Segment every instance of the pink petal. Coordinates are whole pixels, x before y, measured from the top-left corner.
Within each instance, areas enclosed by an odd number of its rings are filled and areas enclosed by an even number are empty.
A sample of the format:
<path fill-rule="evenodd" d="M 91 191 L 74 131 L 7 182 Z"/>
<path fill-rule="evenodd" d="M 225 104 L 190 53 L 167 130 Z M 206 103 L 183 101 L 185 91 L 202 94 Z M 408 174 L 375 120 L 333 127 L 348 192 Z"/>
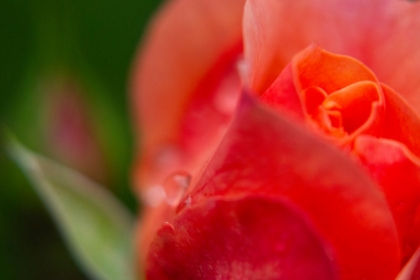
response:
<path fill-rule="evenodd" d="M 193 175 L 203 165 L 209 150 L 202 139 L 212 133 L 226 118 L 213 110 L 207 101 L 213 97 L 215 91 L 227 86 L 219 84 L 238 80 L 232 69 L 235 59 L 242 48 L 241 23 L 244 0 L 237 0 L 226 2 L 218 0 L 212 1 L 172 0 L 168 3 L 154 21 L 147 38 L 139 53 L 134 67 L 131 86 L 139 148 L 134 174 L 135 185 L 142 200 L 149 191 L 159 190 L 167 176 L 175 171 L 186 170 Z M 145 210 L 137 231 L 138 262 L 143 263 L 150 243 L 157 229 L 165 222 L 172 219 L 175 213 L 174 208 L 164 202 L 149 203 L 148 199 L 143 199 Z M 203 126 L 206 130 L 196 131 Z M 200 144 L 201 151 L 195 151 Z M 233 90 L 229 82 L 227 88 Z M 203 104 L 208 106 L 203 109 Z"/>
<path fill-rule="evenodd" d="M 251 63 L 251 72 L 250 76 L 252 88 L 259 93 L 264 92 L 270 85 L 289 61 L 293 55 L 315 41 L 328 51 L 352 56 L 366 64 L 377 76 L 380 81 L 390 86 L 407 98 L 417 111 L 420 112 L 420 78 L 418 74 L 420 70 L 420 38 L 419 34 L 420 26 L 420 4 L 414 1 L 380 0 L 346 0 L 342 1 L 328 0 L 300 0 L 296 1 L 248 0 L 246 4 L 244 18 L 244 34 L 245 56 Z"/>
<path fill-rule="evenodd" d="M 332 245 L 336 255 L 341 279 L 393 279 L 398 272 L 400 263 L 398 239 L 394 222 L 385 198 L 368 176 L 357 167 L 351 159 L 325 141 L 290 120 L 268 110 L 245 95 L 231 126 L 218 150 L 206 169 L 191 195 L 191 205 L 215 196 L 232 197 L 243 194 L 262 194 L 288 198 L 304 210 L 324 238 Z"/>
<path fill-rule="evenodd" d="M 148 261 L 147 274 L 147 279 L 286 279 L 290 280 L 319 279 L 338 279 L 336 273 L 334 264 L 326 247 L 314 230 L 305 220 L 299 211 L 283 200 L 255 195 L 236 199 L 217 199 L 209 200 L 186 209 L 175 218 L 173 225 L 167 224 L 160 229 L 151 247 Z"/>
<path fill-rule="evenodd" d="M 166 173 L 160 165 L 179 165 L 178 154 L 184 151 L 177 151 L 182 120 L 193 94 L 201 81 L 211 69 L 220 57 L 234 47 L 242 45 L 241 22 L 243 10 L 244 0 L 222 1 L 173 0 L 169 2 L 155 19 L 151 28 L 148 33 L 147 40 L 139 53 L 134 66 L 131 87 L 135 121 L 139 138 L 138 143 L 144 153 L 138 164 L 142 170 L 136 170 L 137 186 L 159 182 Z"/>

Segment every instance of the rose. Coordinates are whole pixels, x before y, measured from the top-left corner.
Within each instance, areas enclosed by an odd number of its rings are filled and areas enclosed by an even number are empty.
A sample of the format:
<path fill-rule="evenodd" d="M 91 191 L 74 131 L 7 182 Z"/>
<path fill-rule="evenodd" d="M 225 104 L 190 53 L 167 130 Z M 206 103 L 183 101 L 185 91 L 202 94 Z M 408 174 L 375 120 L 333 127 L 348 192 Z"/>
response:
<path fill-rule="evenodd" d="M 164 57 L 158 50 L 167 46 L 170 41 L 164 31 L 168 28 L 182 28 L 179 22 L 188 24 L 188 19 L 176 20 L 177 10 L 196 9 L 195 4 L 183 0 L 170 4 L 156 28 L 156 32 L 145 51 L 145 59 L 140 65 L 139 89 L 144 91 L 141 104 L 155 111 L 143 110 L 146 135 L 144 145 L 150 153 L 143 157 L 139 176 L 149 189 L 145 192 L 151 202 L 152 194 L 163 190 L 153 186 L 175 169 L 186 169 L 193 174 L 193 182 L 185 200 L 189 207 L 179 206 L 173 227 L 165 225 L 160 229 L 150 250 L 149 263 L 149 277 L 168 273 L 173 277 L 175 272 L 197 273 L 197 266 L 211 278 L 212 273 L 231 273 L 247 267 L 246 273 L 252 272 L 274 277 L 280 259 L 306 269 L 306 276 L 333 277 L 337 267 L 340 278 L 351 279 L 392 279 L 400 268 L 399 255 L 401 247 L 404 260 L 410 257 L 418 243 L 409 228 L 416 223 L 415 212 L 417 207 L 416 180 L 417 169 L 415 128 L 418 124 L 417 116 L 391 89 L 378 83 L 376 77 L 359 62 L 351 62 L 366 73 L 362 78 L 342 87 L 352 87 L 338 94 L 325 96 L 313 85 L 299 89 L 304 83 L 296 80 L 302 53 L 276 78 L 285 63 L 284 58 L 296 53 L 300 40 L 287 40 L 287 49 L 279 47 L 279 39 L 290 35 L 284 25 L 276 23 L 279 14 L 284 13 L 286 5 L 290 5 L 287 10 L 297 16 L 302 8 L 308 15 L 320 16 L 335 3 L 324 3 L 322 12 L 315 1 L 306 1 L 304 5 L 276 1 L 248 2 L 245 15 L 245 61 L 250 61 L 249 74 L 250 85 L 254 92 L 262 94 L 261 99 L 273 104 L 273 97 L 286 92 L 286 102 L 274 102 L 286 119 L 271 113 L 253 101 L 244 97 L 224 140 L 202 174 L 198 176 L 199 169 L 212 153 L 222 136 L 213 136 L 215 130 L 229 125 L 232 106 L 218 107 L 218 96 L 228 101 L 236 100 L 235 92 L 217 84 L 236 85 L 238 80 L 229 66 L 241 50 L 235 47 L 238 36 L 236 26 L 222 16 L 216 18 L 227 25 L 213 25 L 232 32 L 221 42 L 201 60 L 191 59 L 188 65 L 182 68 L 175 62 L 179 59 L 176 53 Z M 220 251 L 220 244 L 214 244 L 204 252 L 206 238 L 201 233 L 212 234 L 231 245 L 239 237 L 250 242 L 261 239 L 261 232 L 252 230 L 273 220 L 280 220 L 282 228 L 300 227 L 299 236 L 311 251 L 312 258 L 307 259 L 277 252 L 253 251 L 254 256 L 265 253 L 266 262 L 259 262 L 246 252 L 240 256 L 228 250 Z M 163 224 L 155 217 L 172 222 L 174 211 L 162 203 L 158 208 L 147 208 L 143 230 L 148 244 L 156 228 Z M 347 1 L 339 5 L 353 3 L 352 11 L 335 9 L 332 17 L 325 17 L 326 22 L 350 20 L 357 31 L 361 22 L 366 24 L 366 19 L 353 19 L 354 15 L 365 15 L 362 9 L 375 7 L 377 2 L 363 3 L 356 1 Z M 393 2 L 371 10 L 376 21 L 386 23 L 393 20 L 394 38 L 399 38 L 398 19 L 385 12 L 394 5 L 409 16 L 418 13 L 418 6 Z M 293 120 L 300 116 L 311 127 L 318 131 L 326 131 L 334 137 L 330 139 L 351 152 L 362 164 L 339 153 L 318 136 L 296 127 Z M 177 67 L 196 79 L 179 80 L 167 75 L 167 83 L 156 84 L 150 79 L 159 69 L 159 62 L 167 72 Z M 371 62 L 370 66 L 390 84 L 413 101 L 415 83 L 403 85 L 378 66 Z M 219 224 L 232 226 L 233 221 L 244 226 L 245 220 L 228 220 L 228 213 L 235 213 L 239 218 L 246 209 L 256 209 L 247 232 L 243 227 L 234 228 L 242 234 L 233 235 Z M 341 47 L 318 32 L 302 33 L 301 42 L 314 39 L 334 50 Z M 357 54 L 357 46 L 363 40 L 349 36 L 341 53 Z M 162 123 L 159 130 L 152 130 L 151 125 L 161 115 L 169 111 L 172 125 Z M 165 95 L 180 93 L 171 99 L 176 104 L 170 111 L 158 108 Z M 282 247 L 295 243 L 273 238 L 278 235 L 268 235 L 267 242 Z M 325 24 L 322 19 L 303 28 L 301 22 L 290 25 L 302 31 Z M 358 88 L 373 93 L 371 101 L 347 96 L 357 96 Z M 206 108 L 211 121 L 207 118 L 198 121 L 194 118 L 197 108 Z M 182 151 L 166 148 L 161 154 L 154 151 L 169 140 Z M 212 59 L 219 56 L 224 54 L 203 79 L 199 79 Z M 333 123 L 341 117 L 344 125 L 330 128 L 325 121 L 326 115 Z M 409 49 L 416 45 L 410 42 L 409 46 L 399 45 L 401 49 L 390 48 L 397 57 L 398 51 Z M 277 216 L 255 207 L 267 203 L 267 209 L 276 209 Z M 393 187 L 398 179 L 405 181 L 401 192 Z M 379 184 L 387 196 L 388 205 L 375 185 L 374 181 Z M 381 36 L 381 28 L 371 30 L 371 38 Z M 207 125 L 203 131 L 191 131 L 198 123 Z M 209 109 L 207 101 L 215 99 L 216 110 Z M 284 181 L 282 192 L 274 188 L 278 181 Z M 360 170 L 360 164 L 370 171 L 370 178 Z M 383 153 L 384 149 L 393 152 L 393 161 Z M 165 184 L 166 188 L 176 186 L 170 177 Z M 365 113 L 361 120 L 354 112 L 355 108 Z M 184 105 L 190 92 L 198 92 L 190 97 L 189 106 Z M 367 62 L 376 60 L 375 54 L 365 58 Z M 291 93 L 284 88 L 288 83 L 293 85 Z M 288 277 L 299 277 L 292 268 Z M 171 258 L 171 254 L 179 250 L 183 253 Z M 406 70 L 413 66 L 407 57 Z M 293 202 L 279 199 L 279 193 Z M 269 226 L 270 232 L 276 233 L 276 226 Z M 302 109 L 300 100 L 309 100 Z M 217 10 L 207 9 L 212 14 L 219 15 Z M 333 78 L 341 78 L 336 72 L 332 71 Z M 323 67 L 330 64 L 324 62 L 315 67 Z M 311 51 L 310 58 L 321 51 Z M 203 31 L 197 23 L 193 29 Z M 333 102 L 322 103 L 321 97 Z M 206 198 L 223 193 L 222 197 Z M 266 243 L 262 242 L 257 248 L 263 248 Z M 391 125 L 382 130 L 383 123 Z M 404 200 L 404 208 L 397 204 Z M 382 140 L 383 136 L 394 141 Z M 184 274 L 196 277 L 200 274 Z M 214 7 L 219 3 L 206 4 Z M 165 90 L 176 89 L 174 93 Z M 197 258 L 206 254 L 207 258 Z M 210 126 L 216 120 L 216 125 Z"/>
<path fill-rule="evenodd" d="M 385 204 L 381 203 L 373 183 L 368 180 L 359 181 L 362 174 L 344 175 L 354 169 L 353 163 L 343 163 L 336 153 L 327 164 L 320 162 L 332 152 L 319 145 L 316 139 L 298 133 L 277 119 L 250 101 L 243 101 L 232 125 L 220 147 L 190 194 L 191 200 L 187 208 L 184 203 L 178 208 L 179 214 L 174 220 L 175 228 L 166 224 L 158 233 L 159 238 L 152 245 L 150 277 L 160 279 L 164 275 L 169 278 L 182 272 L 183 277 L 198 277 L 199 273 L 184 263 L 191 263 L 194 268 L 204 264 L 187 260 L 205 254 L 211 255 L 204 265 L 215 266 L 211 259 L 222 252 L 212 252 L 202 242 L 209 242 L 208 235 L 220 241 L 238 221 L 225 221 L 229 225 L 222 229 L 218 224 L 224 217 L 223 212 L 230 216 L 233 211 L 223 203 L 219 208 L 228 209 L 224 212 L 212 205 L 211 197 L 217 197 L 226 204 L 225 200 L 240 197 L 240 202 L 251 209 L 262 203 L 257 200 L 252 202 L 240 195 L 251 194 L 261 200 L 260 194 L 270 203 L 271 196 L 286 196 L 310 213 L 312 221 L 321 229 L 339 256 L 334 257 L 339 264 L 340 278 L 355 279 L 362 277 L 383 279 L 395 275 L 399 268 L 399 253 L 396 235 L 392 228 L 394 224 Z M 293 91 L 301 86 L 302 105 L 307 105 L 310 97 L 318 99 L 318 95 L 310 91 L 319 86 L 330 92 L 332 86 L 339 88 L 321 103 L 328 105 L 334 100 L 341 105 L 347 105 L 343 97 L 356 95 L 361 91 L 378 95 L 372 101 L 367 98 L 353 98 L 351 105 L 363 109 L 363 103 L 374 104 L 359 128 L 353 128 L 353 133 L 343 137 L 341 132 L 332 134 L 342 146 L 353 146 L 352 142 L 376 140 L 355 134 L 377 133 L 375 127 L 379 125 L 384 100 L 394 100 L 386 103 L 391 114 L 396 111 L 392 106 L 406 106 L 397 95 L 384 86 L 380 88 L 367 79 L 376 80 L 371 72 L 358 62 L 350 58 L 331 55 L 314 46 L 293 58 L 293 65 L 288 66 L 274 83 L 262 96 L 263 100 L 273 102 L 272 93 L 276 97 L 286 94 L 279 105 L 294 104 L 284 99 L 292 99 L 298 95 Z M 348 74 L 339 73 L 338 77 L 325 85 L 323 80 L 310 79 L 311 86 L 303 86 L 308 74 L 313 74 L 313 67 L 329 69 L 332 63 Z M 216 208 L 218 219 L 207 221 L 204 217 L 196 218 L 196 212 L 211 212 L 204 206 Z M 342 128 L 348 131 L 352 127 L 345 118 L 348 108 L 340 106 L 344 124 Z M 199 244 L 197 250 L 184 239 L 193 235 Z M 268 261 L 261 267 L 251 268 L 258 273 L 274 265 Z M 310 277 L 332 277 L 329 267 L 323 276 L 312 274 L 304 267 Z M 411 111 L 409 107 L 398 110 L 405 113 L 406 121 L 410 116 L 416 118 L 415 114 L 407 115 Z M 293 108 L 294 113 L 310 112 L 308 105 L 304 109 Z M 228 254 L 228 258 L 222 262 L 237 261 L 237 256 Z M 397 222 L 399 209 L 395 209 L 389 204 Z M 366 155 L 359 149 L 351 149 L 361 157 Z M 257 217 L 267 217 L 269 213 L 259 211 Z M 319 123 L 315 128 L 325 131 L 324 123 Z M 301 63 L 305 66 L 302 73 L 289 73 L 300 70 Z M 307 114 L 308 123 L 313 125 L 312 115 Z M 388 129 L 397 129 L 391 126 L 380 131 L 385 135 Z M 401 202 L 410 203 L 409 199 L 398 197 Z M 242 210 L 235 209 L 235 215 L 242 216 Z M 334 74 L 324 70 L 325 77 L 330 77 Z M 267 244 L 275 244 L 276 238 L 272 237 Z M 215 271 L 207 270 L 205 274 L 214 276 Z M 391 236 L 395 237 L 393 246 L 388 242 Z M 418 196 L 414 190 L 407 190 L 410 195 Z M 411 229 L 413 223 L 399 231 Z M 402 243 L 407 242 L 408 237 L 402 236 Z M 277 277 L 277 274 L 264 274 L 268 277 Z M 380 251 L 386 259 L 378 259 Z M 329 265 L 316 263 L 317 268 Z M 317 255 L 317 261 L 326 260 L 321 257 Z M 377 140 L 377 145 L 388 144 Z M 350 114 L 350 120 L 359 120 Z M 239 202 L 227 200 L 236 206 Z M 286 85 L 291 82 L 296 84 L 291 87 Z M 200 228 L 199 234 L 195 233 L 196 227 Z M 298 141 L 306 137 L 304 144 Z M 184 254 L 175 254 L 181 249 Z M 315 199 L 317 203 L 308 200 L 308 195 L 311 200 Z M 253 237 L 259 240 L 264 236 Z M 350 81 L 351 85 L 342 87 Z M 269 230 L 277 229 L 272 225 Z M 271 216 L 269 220 L 278 220 Z M 190 218 L 195 222 L 191 226 Z M 418 206 L 418 199 L 413 203 Z M 243 238 L 250 235 L 243 233 Z M 375 257 L 375 262 L 368 261 Z M 414 123 L 420 124 L 417 118 Z M 180 228 L 187 229 L 184 233 Z M 334 168 L 331 164 L 340 166 Z M 363 220 L 357 217 L 363 215 Z M 341 229 L 336 228 L 339 223 Z"/>

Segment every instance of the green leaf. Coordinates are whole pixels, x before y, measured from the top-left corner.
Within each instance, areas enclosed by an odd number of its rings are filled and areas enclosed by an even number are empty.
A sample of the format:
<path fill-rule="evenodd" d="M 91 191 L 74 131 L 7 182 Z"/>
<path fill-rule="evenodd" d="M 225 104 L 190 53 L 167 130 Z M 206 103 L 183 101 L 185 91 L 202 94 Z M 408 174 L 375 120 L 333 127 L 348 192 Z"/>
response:
<path fill-rule="evenodd" d="M 11 155 L 32 182 L 36 190 L 44 202 L 53 217 L 74 257 L 90 278 L 101 280 L 127 280 L 136 279 L 133 255 L 133 218 L 124 206 L 107 190 L 74 171 L 26 149 L 15 140 L 10 140 L 9 149 Z"/>

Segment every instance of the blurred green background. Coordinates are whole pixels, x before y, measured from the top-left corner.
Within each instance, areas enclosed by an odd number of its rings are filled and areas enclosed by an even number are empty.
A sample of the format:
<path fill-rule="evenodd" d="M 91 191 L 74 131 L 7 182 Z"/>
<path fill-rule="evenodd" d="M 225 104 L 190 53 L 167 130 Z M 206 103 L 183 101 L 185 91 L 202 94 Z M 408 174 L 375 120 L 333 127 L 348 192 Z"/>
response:
<path fill-rule="evenodd" d="M 107 187 L 135 213 L 137 206 L 129 185 L 129 169 L 132 161 L 134 137 L 129 118 L 129 104 L 127 92 L 127 82 L 132 61 L 141 37 L 148 21 L 160 4 L 161 0 L 123 0 L 119 1 L 103 0 L 1 0 L 0 5 L 0 111 L 1 123 L 16 135 L 20 141 L 31 149 L 54 159 L 82 172 Z M 65 247 L 49 215 L 27 180 L 5 152 L 2 138 L 0 153 L 0 279 L 86 279 L 78 268 Z"/>

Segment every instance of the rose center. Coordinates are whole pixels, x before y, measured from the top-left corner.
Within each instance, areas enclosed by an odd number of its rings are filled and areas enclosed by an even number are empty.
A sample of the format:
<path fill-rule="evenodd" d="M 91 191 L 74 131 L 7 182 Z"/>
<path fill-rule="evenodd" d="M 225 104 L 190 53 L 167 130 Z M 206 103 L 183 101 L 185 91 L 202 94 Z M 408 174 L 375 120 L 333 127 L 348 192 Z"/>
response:
<path fill-rule="evenodd" d="M 379 101 L 379 91 L 378 87 L 374 82 L 368 81 L 360 81 L 328 94 L 322 87 L 312 86 L 305 89 L 301 92 L 301 97 L 304 109 L 311 124 L 328 135 L 335 137 L 345 137 L 352 134 L 367 125 L 373 109 L 374 104 Z"/>

